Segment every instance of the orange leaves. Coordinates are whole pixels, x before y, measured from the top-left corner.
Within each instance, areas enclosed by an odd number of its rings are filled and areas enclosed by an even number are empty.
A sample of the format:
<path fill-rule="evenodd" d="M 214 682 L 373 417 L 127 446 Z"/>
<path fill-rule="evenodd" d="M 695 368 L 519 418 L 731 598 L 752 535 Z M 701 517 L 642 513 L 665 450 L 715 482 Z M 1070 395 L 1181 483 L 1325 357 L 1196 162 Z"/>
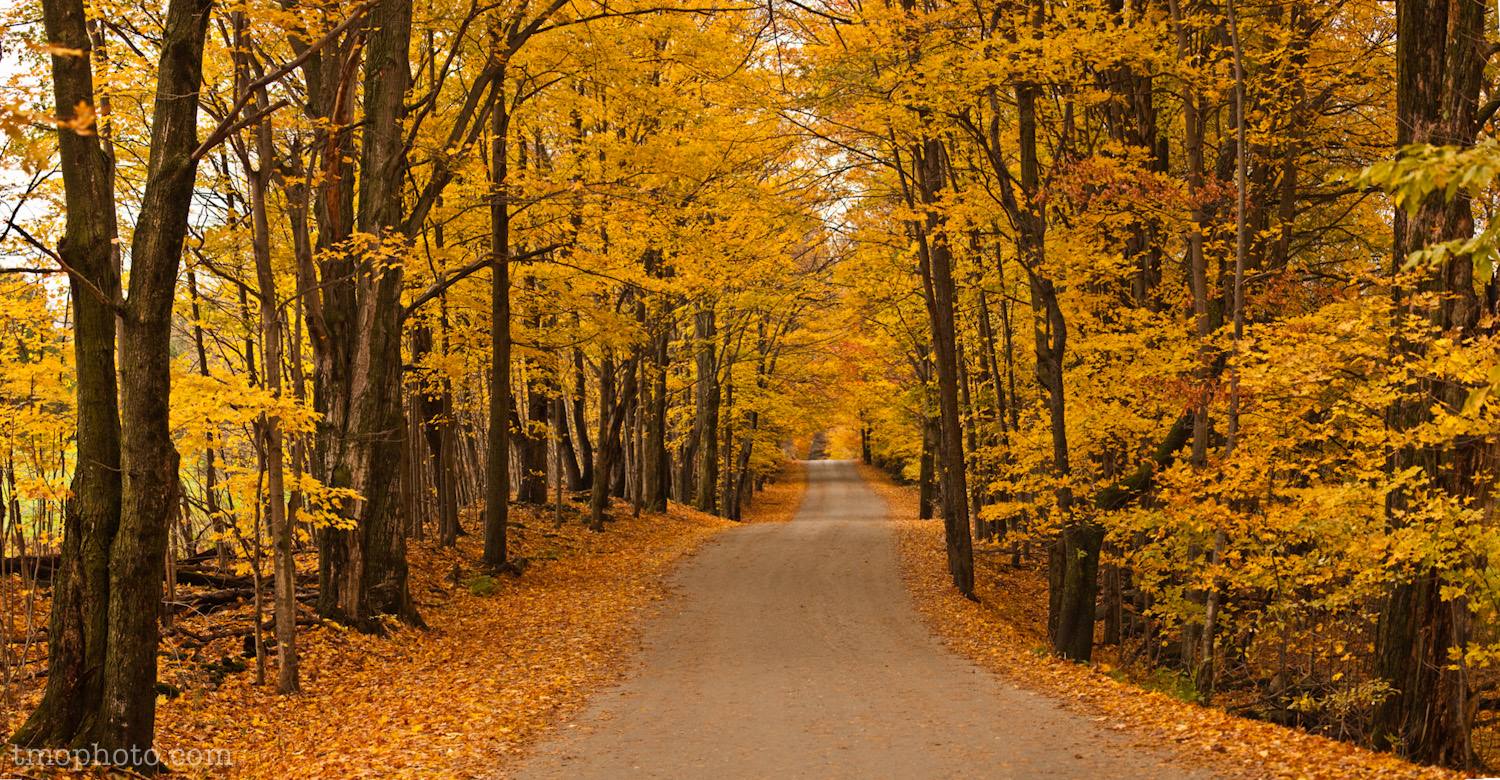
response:
<path fill-rule="evenodd" d="M 232 675 L 221 687 L 192 690 L 160 705 L 160 748 L 216 747 L 231 750 L 235 764 L 223 773 L 235 777 L 456 777 L 490 773 L 502 768 L 550 723 L 581 705 L 589 692 L 617 678 L 635 643 L 629 639 L 641 609 L 664 595 L 663 576 L 678 559 L 730 523 L 675 506 L 669 514 L 631 518 L 625 513 L 601 535 L 571 524 L 553 529 L 549 513 L 514 509 L 516 554 L 534 561 L 519 578 L 497 577 L 493 594 L 477 595 L 449 579 L 454 567 L 473 575 L 478 539 L 468 536 L 459 552 L 418 547 L 412 550 L 413 590 L 431 630 L 398 629 L 386 637 L 374 637 L 323 626 L 306 631 L 300 639 L 305 693 L 285 699 L 252 684 L 251 673 Z"/>
<path fill-rule="evenodd" d="M 925 618 L 947 644 L 979 665 L 1102 722 L 1108 729 L 1123 732 L 1144 746 L 1168 749 L 1189 766 L 1199 766 L 1222 775 L 1262 778 L 1455 778 L 1459 775 L 1444 769 L 1417 766 L 1401 759 L 1277 725 L 1238 717 L 1217 709 L 1191 704 L 1155 690 L 1146 690 L 1114 678 L 1108 666 L 1086 667 L 1054 659 L 1039 649 L 1046 643 L 1040 628 L 1045 625 L 1045 583 L 1037 582 L 1028 591 L 1024 577 L 991 566 L 982 553 L 976 555 L 976 582 L 979 604 L 960 597 L 946 580 L 941 523 L 905 519 L 897 522 L 898 547 L 906 582 Z M 909 518 L 916 512 L 914 490 L 879 481 L 873 487 L 887 499 L 894 517 Z"/>
<path fill-rule="evenodd" d="M 778 479 L 754 496 L 750 509 L 746 514 L 745 522 L 786 522 L 792 520 L 800 507 L 806 488 L 806 478 L 805 467 L 801 461 L 787 461 L 782 469 Z"/>

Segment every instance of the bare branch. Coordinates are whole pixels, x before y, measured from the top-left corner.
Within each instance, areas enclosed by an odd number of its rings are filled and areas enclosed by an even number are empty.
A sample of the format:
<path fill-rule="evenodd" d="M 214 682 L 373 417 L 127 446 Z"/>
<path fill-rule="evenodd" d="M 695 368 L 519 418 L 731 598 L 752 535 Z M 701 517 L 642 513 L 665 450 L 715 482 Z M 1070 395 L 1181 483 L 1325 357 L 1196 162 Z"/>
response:
<path fill-rule="evenodd" d="M 401 314 L 403 320 L 418 308 L 436 298 L 458 282 L 491 265 L 493 261 L 489 256 L 474 261 L 431 285 L 413 299 L 411 303 L 403 308 Z M 526 262 L 561 248 L 562 244 L 553 244 L 510 257 L 508 262 Z"/>
<path fill-rule="evenodd" d="M 97 285 L 85 276 L 79 273 L 68 264 L 61 255 L 47 246 L 13 221 L 7 220 L 8 231 L 12 230 L 26 242 L 58 264 L 61 270 L 65 272 L 106 306 L 120 314 L 124 313 L 123 302 L 117 299 L 112 299 L 103 292 Z"/>
<path fill-rule="evenodd" d="M 193 151 L 192 160 L 199 160 L 236 130 L 261 118 L 285 105 L 284 100 L 244 121 L 238 121 L 237 117 L 250 102 L 258 91 L 283 78 L 298 68 L 317 51 L 331 43 L 346 30 L 360 20 L 374 4 L 373 0 L 368 0 L 359 6 L 342 22 L 295 56 L 292 60 L 248 85 L 239 96 L 212 133 Z"/>

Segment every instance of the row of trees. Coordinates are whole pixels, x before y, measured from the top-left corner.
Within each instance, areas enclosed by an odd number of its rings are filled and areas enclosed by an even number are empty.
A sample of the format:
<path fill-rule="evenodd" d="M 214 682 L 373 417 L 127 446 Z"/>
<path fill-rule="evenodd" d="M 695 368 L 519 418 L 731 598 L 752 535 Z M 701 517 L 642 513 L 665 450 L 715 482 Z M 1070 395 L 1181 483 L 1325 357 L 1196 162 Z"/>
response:
<path fill-rule="evenodd" d="M 1474 724 L 1491 709 L 1500 599 L 1493 579 L 1497 350 L 1492 121 L 1487 8 L 1478 0 L 1357 1 L 1322 5 L 1244 0 L 1050 0 L 736 5 L 547 3 L 172 1 L 168 8 L 45 0 L 19 7 L 7 32 L 52 80 L 49 98 L 18 77 L 16 109 L 6 108 L 7 261 L 0 278 L 0 387 L 5 415 L 0 542 L 56 558 L 45 698 L 14 738 L 26 744 L 150 745 L 161 583 L 178 559 L 206 557 L 273 581 L 279 689 L 296 690 L 297 554 L 317 551 L 317 613 L 365 630 L 422 621 L 407 586 L 406 545 L 482 534 L 484 566 L 510 571 L 508 505 L 585 497 L 584 521 L 602 530 L 613 494 L 648 512 L 673 498 L 733 517 L 778 462 L 777 445 L 837 395 L 852 398 L 870 457 L 922 484 L 925 511 L 941 513 L 954 586 L 975 594 L 974 545 L 1047 562 L 1052 649 L 1081 662 L 1106 645 L 1132 667 L 1175 670 L 1198 696 L 1442 763 L 1474 763 Z"/>
<path fill-rule="evenodd" d="M 774 107 L 777 38 L 768 8 L 705 9 L 673 2 L 625 5 L 372 1 L 366 3 L 173 0 L 169 6 L 43 0 L 16 9 L 12 33 L 52 75 L 53 98 L 24 94 L 32 113 L 6 114 L 17 202 L 5 231 L 9 261 L 0 276 L 4 441 L 0 536 L 32 560 L 56 550 L 44 697 L 12 739 L 19 744 L 138 749 L 153 743 L 156 659 L 164 579 L 184 559 L 251 573 L 258 602 L 269 578 L 279 691 L 298 690 L 299 554 L 317 554 L 316 613 L 365 631 L 423 622 L 409 590 L 406 548 L 416 538 L 453 546 L 462 533 L 483 535 L 482 566 L 518 572 L 507 543 L 509 503 L 552 504 L 602 532 L 615 496 L 637 511 L 662 512 L 671 498 L 733 519 L 782 462 L 782 443 L 813 414 L 821 337 L 812 316 L 827 298 L 830 255 L 816 233 L 827 187 Z"/>
<path fill-rule="evenodd" d="M 807 23 L 802 56 L 810 74 L 792 111 L 845 171 L 852 259 L 839 270 L 847 313 L 858 330 L 865 456 L 921 482 L 925 511 L 942 515 L 954 587 L 974 594 L 973 538 L 1007 552 L 1018 565 L 1036 551 L 1046 561 L 1051 649 L 1085 663 L 1104 644 L 1134 668 L 1178 670 L 1197 697 L 1453 766 L 1476 762 L 1472 729 L 1492 708 L 1499 617 L 1490 561 L 1500 537 L 1495 521 L 1497 307 L 1489 131 L 1498 101 L 1490 77 L 1493 20 L 1480 0 L 1407 0 L 1316 5 L 1248 0 L 1129 0 L 950 3 L 913 1 L 830 9 Z"/>

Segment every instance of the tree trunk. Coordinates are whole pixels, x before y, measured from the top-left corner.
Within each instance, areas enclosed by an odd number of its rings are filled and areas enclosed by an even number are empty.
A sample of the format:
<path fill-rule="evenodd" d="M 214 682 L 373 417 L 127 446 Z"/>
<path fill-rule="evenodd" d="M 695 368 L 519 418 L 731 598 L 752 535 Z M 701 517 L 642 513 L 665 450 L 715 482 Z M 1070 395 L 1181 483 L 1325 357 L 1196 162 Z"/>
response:
<path fill-rule="evenodd" d="M 720 391 L 718 383 L 718 367 L 716 357 L 717 333 L 713 303 L 704 304 L 695 315 L 694 332 L 697 373 L 695 438 L 699 442 L 697 476 L 694 497 L 694 506 L 703 512 L 717 513 L 716 495 L 719 471 L 718 442 Z"/>
<path fill-rule="evenodd" d="M 400 257 L 406 250 L 406 239 L 400 230 L 405 162 L 403 128 L 404 98 L 409 76 L 410 0 L 380 0 L 367 15 L 363 137 L 357 218 L 359 233 L 371 243 L 346 248 L 348 256 L 326 261 L 323 281 L 328 299 L 324 306 L 331 346 L 322 369 L 327 408 L 326 470 L 331 486 L 352 488 L 361 497 L 340 508 L 353 528 L 325 528 L 321 538 L 319 613 L 367 631 L 379 630 L 378 615 L 389 614 L 416 625 L 421 623 L 408 591 L 404 536 L 392 488 L 397 482 L 404 422 L 401 404 L 401 264 L 387 262 L 386 254 Z"/>
<path fill-rule="evenodd" d="M 219 512 L 217 482 L 216 458 L 211 433 L 204 449 L 203 466 L 203 491 L 205 512 L 208 516 L 215 538 L 215 549 L 218 566 L 222 571 L 229 568 L 229 549 L 226 540 L 228 535 L 225 522 Z M 191 303 L 191 312 L 193 319 L 193 337 L 199 372 L 202 377 L 211 376 L 207 362 L 207 353 L 195 272 L 189 270 L 186 275 Z"/>
<path fill-rule="evenodd" d="M 493 569 L 500 569 L 508 565 L 507 537 L 509 488 L 510 419 L 512 402 L 510 383 L 510 361 L 511 357 L 509 259 L 509 205 L 507 201 L 508 170 L 507 151 L 508 117 L 505 100 L 497 100 L 492 113 L 491 184 L 491 341 L 492 355 L 488 414 L 489 434 L 485 503 L 484 563 Z M 505 79 L 503 67 L 499 83 L 503 86 Z"/>
<path fill-rule="evenodd" d="M 615 365 L 612 356 L 607 354 L 601 361 L 600 376 L 600 431 L 594 471 L 596 477 L 591 488 L 589 526 L 595 532 L 603 530 L 604 514 L 608 504 L 608 477 L 621 457 L 623 424 L 631 402 L 636 392 L 638 355 L 634 356 L 621 367 L 625 381 L 617 393 L 615 387 Z"/>
<path fill-rule="evenodd" d="M 919 459 L 918 484 L 919 500 L 919 519 L 926 520 L 933 518 L 933 509 L 937 502 L 936 487 L 934 476 L 940 437 L 937 419 L 925 412 L 921 421 L 922 447 Z"/>
<path fill-rule="evenodd" d="M 1444 600 L 1438 573 L 1430 568 L 1397 582 L 1384 606 L 1377 634 L 1375 672 L 1395 689 L 1375 710 L 1374 733 L 1377 745 L 1392 746 L 1418 761 L 1464 766 L 1474 764 L 1467 679 L 1462 664 L 1452 664 L 1449 654 L 1464 651 L 1469 640 L 1467 608 L 1462 600 Z M 1413 144 L 1472 146 L 1475 140 L 1477 103 L 1487 51 L 1483 27 L 1487 7 L 1480 0 L 1400 0 L 1397 4 L 1397 149 Z M 1473 283 L 1473 257 L 1449 252 L 1423 286 L 1424 291 L 1441 293 L 1440 301 L 1424 312 L 1402 290 L 1396 290 L 1397 316 L 1422 312 L 1447 336 L 1459 341 L 1477 334 L 1480 311 Z M 1439 193 L 1430 196 L 1412 217 L 1398 210 L 1394 234 L 1393 271 L 1398 271 L 1410 252 L 1433 244 L 1470 238 L 1474 228 L 1471 202 L 1462 194 L 1450 200 Z M 1480 440 L 1469 440 L 1441 450 L 1413 447 L 1395 453 L 1389 466 L 1394 474 L 1416 465 L 1436 488 L 1462 501 L 1479 495 L 1484 454 Z M 1409 399 L 1397 402 L 1389 412 L 1391 427 L 1400 430 L 1424 423 L 1435 405 L 1461 406 L 1464 388 L 1430 381 Z M 1405 491 L 1396 490 L 1387 498 L 1390 521 L 1398 524 L 1408 499 Z M 1394 350 L 1413 354 L 1421 347 L 1398 339 Z"/>
<path fill-rule="evenodd" d="M 57 252 L 72 268 L 68 298 L 73 309 L 77 404 L 76 466 L 68 499 L 64 506 L 60 569 L 54 577 L 48 637 L 48 675 L 42 701 L 12 738 L 17 744 L 33 746 L 83 746 L 91 742 L 101 697 L 108 628 L 110 545 L 118 529 L 121 511 L 120 428 L 116 378 L 116 310 L 120 281 L 114 269 L 112 243 L 117 233 L 111 165 L 97 133 L 81 133 L 63 125 L 58 131 L 67 220 Z M 83 0 L 47 0 L 42 5 L 47 40 L 57 48 L 51 59 L 57 116 L 64 122 L 75 119 L 78 106 L 94 107 L 90 43 Z"/>
<path fill-rule="evenodd" d="M 211 4 L 205 0 L 172 0 L 165 20 L 147 180 L 132 244 L 130 294 L 125 306 L 120 387 L 122 507 L 118 531 L 110 546 L 108 642 L 103 665 L 104 682 L 96 737 L 101 748 L 141 753 L 142 766 L 155 766 L 155 755 L 146 753 L 154 738 L 158 628 L 167 535 L 177 509 L 179 460 L 169 426 L 172 318 L 176 282 L 196 173 L 197 121 L 204 41 Z"/>
<path fill-rule="evenodd" d="M 550 389 L 536 361 L 528 361 L 524 370 L 527 375 L 527 417 L 520 444 L 520 455 L 522 474 L 517 493 L 517 501 L 538 505 L 547 503 L 547 455 L 550 405 L 549 393 Z"/>
<path fill-rule="evenodd" d="M 667 312 L 660 312 L 651 338 L 649 360 L 646 366 L 646 378 L 649 382 L 649 389 L 645 389 L 642 407 L 645 417 L 641 468 L 642 484 L 642 507 L 649 512 L 666 512 L 671 478 L 671 463 L 666 444 L 667 414 L 667 380 L 670 328 L 665 321 L 669 316 Z"/>
<path fill-rule="evenodd" d="M 581 349 L 573 349 L 574 383 L 571 408 L 572 417 L 570 428 L 574 445 L 579 456 L 580 471 L 578 484 L 571 486 L 576 490 L 589 490 L 594 482 L 595 462 L 594 448 L 589 437 L 586 410 L 586 379 L 584 365 L 584 357 Z"/>
<path fill-rule="evenodd" d="M 1066 422 L 1066 396 L 1064 384 L 1067 326 L 1053 281 L 1045 275 L 1045 216 L 1035 200 L 1040 188 L 1040 175 L 1037 150 L 1036 84 L 1021 84 L 1017 88 L 1021 190 L 1028 201 L 1016 211 L 1019 217 L 1018 242 L 1023 267 L 1029 276 L 1038 380 L 1046 395 L 1053 449 L 1053 474 L 1059 481 L 1054 498 L 1062 529 L 1050 562 L 1054 569 L 1049 580 L 1054 590 L 1050 600 L 1055 610 L 1049 621 L 1054 651 L 1068 659 L 1084 662 L 1091 660 L 1096 609 L 1098 560 L 1104 531 L 1089 518 L 1074 516 L 1072 489 L 1066 484 L 1071 471 Z"/>
<path fill-rule="evenodd" d="M 551 397 L 556 393 L 555 384 L 539 360 L 524 356 L 520 364 L 520 371 L 524 376 L 526 391 L 526 418 L 519 430 L 518 452 L 521 472 L 516 497 L 519 502 L 540 506 L 547 503 L 547 460 L 550 425 Z M 533 332 L 541 332 L 545 320 L 539 312 L 527 318 Z M 536 279 L 531 279 L 528 287 L 536 293 Z"/>
<path fill-rule="evenodd" d="M 955 587 L 966 596 L 973 597 L 972 531 L 970 527 L 967 482 L 959 392 L 959 373 L 956 334 L 955 307 L 956 292 L 952 273 L 953 260 L 944 218 L 937 209 L 937 198 L 945 180 L 945 152 L 940 141 L 927 139 L 915 149 L 917 181 L 923 205 L 928 209 L 922 229 L 918 231 L 918 248 L 938 379 L 939 423 L 940 438 L 937 453 L 937 474 L 940 485 L 949 571 Z"/>
<path fill-rule="evenodd" d="M 296 574 L 293 553 L 293 527 L 286 503 L 283 432 L 279 414 L 263 414 L 260 421 L 266 464 L 266 506 L 274 547 L 274 609 L 278 659 L 278 691 L 285 694 L 299 690 L 298 659 L 296 645 Z M 271 255 L 271 239 L 268 213 L 267 194 L 275 152 L 269 115 L 258 121 L 255 134 L 257 157 L 252 167 L 250 160 L 243 160 L 249 175 L 252 224 L 252 247 L 259 290 L 261 342 L 264 386 L 274 399 L 282 396 L 281 377 L 282 357 L 281 310 Z M 269 104 L 265 90 L 260 88 L 255 101 L 256 111 L 265 111 Z M 241 62 L 238 81 L 242 90 L 251 81 L 248 68 Z M 237 20 L 236 37 L 243 35 L 243 18 Z"/>
<path fill-rule="evenodd" d="M 448 375 L 438 377 L 438 389 L 417 393 L 417 406 L 420 412 L 422 432 L 427 445 L 432 466 L 438 516 L 437 520 L 439 545 L 453 547 L 460 532 L 458 499 L 456 487 L 456 450 L 453 431 L 455 425 L 451 383 Z M 430 352 L 434 345 L 434 336 L 431 328 L 424 324 L 415 330 L 413 363 L 421 363 L 424 354 Z M 445 292 L 439 299 L 439 325 L 442 335 L 442 348 L 446 354 L 448 347 L 448 323 Z M 440 249 L 446 245 L 444 226 L 438 223 L 433 226 L 433 244 Z M 440 274 L 437 283 L 444 281 Z"/>
<path fill-rule="evenodd" d="M 580 490 L 583 481 L 578 454 L 574 446 L 573 430 L 574 425 L 570 418 L 570 403 L 566 396 L 560 396 L 555 415 L 559 439 L 558 444 L 562 451 L 561 461 L 561 469 L 569 490 Z"/>

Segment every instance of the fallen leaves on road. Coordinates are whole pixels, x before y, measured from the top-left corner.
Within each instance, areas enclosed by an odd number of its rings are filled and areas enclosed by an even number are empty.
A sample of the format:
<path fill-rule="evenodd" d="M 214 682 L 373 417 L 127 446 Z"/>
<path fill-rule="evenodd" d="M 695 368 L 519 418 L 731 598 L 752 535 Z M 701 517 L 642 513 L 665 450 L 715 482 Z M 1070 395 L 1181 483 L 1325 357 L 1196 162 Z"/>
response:
<path fill-rule="evenodd" d="M 904 578 L 921 613 L 949 646 L 976 663 L 1017 683 L 1042 693 L 1143 744 L 1170 749 L 1185 762 L 1228 776 L 1325 779 L 1344 778 L 1426 778 L 1444 780 L 1461 776 L 1448 770 L 1414 765 L 1399 758 L 1278 725 L 1238 717 L 1217 709 L 1197 705 L 1118 681 L 1092 668 L 1048 657 L 1039 638 L 1026 627 L 1034 624 L 1033 610 L 1045 610 L 1045 589 L 1004 579 L 997 565 L 976 556 L 977 604 L 960 596 L 948 581 L 941 521 L 918 521 L 916 489 L 894 484 L 875 468 L 861 466 L 862 474 L 886 501 L 895 524 Z"/>
<path fill-rule="evenodd" d="M 796 460 L 788 461 L 775 481 L 766 485 L 763 490 L 755 494 L 753 501 L 744 518 L 744 522 L 786 522 L 792 520 L 800 508 L 807 486 L 806 463 Z"/>

